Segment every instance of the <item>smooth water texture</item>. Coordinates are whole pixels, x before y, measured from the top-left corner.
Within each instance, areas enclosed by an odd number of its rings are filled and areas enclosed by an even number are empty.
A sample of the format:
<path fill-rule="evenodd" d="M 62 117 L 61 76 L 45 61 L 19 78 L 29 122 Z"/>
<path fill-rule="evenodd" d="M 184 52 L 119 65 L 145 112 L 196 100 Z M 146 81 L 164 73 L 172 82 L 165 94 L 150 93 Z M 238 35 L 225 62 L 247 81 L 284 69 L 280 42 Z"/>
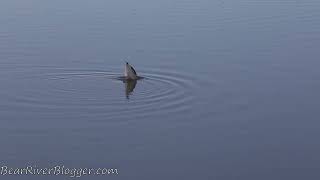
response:
<path fill-rule="evenodd" d="M 134 1 L 126 0 L 94 1 L 84 0 L 54 1 L 32 0 L 27 1 L 1 0 L 0 5 L 0 164 L 15 168 L 31 165 L 44 168 L 60 165 L 72 168 L 117 168 L 120 174 L 107 176 L 87 176 L 82 179 L 138 179 L 145 180 L 182 179 L 186 180 L 203 179 L 217 179 L 221 180 L 240 179 L 250 180 L 319 179 L 320 161 L 320 115 L 319 111 L 320 101 L 320 0 L 297 1 L 293 0 L 274 1 L 260 0 L 160 0 L 144 0 Z M 127 83 L 122 81 L 125 60 L 130 62 L 144 79 Z M 0 178 L 23 179 L 64 179 L 71 179 L 64 176 L 6 176 Z"/>

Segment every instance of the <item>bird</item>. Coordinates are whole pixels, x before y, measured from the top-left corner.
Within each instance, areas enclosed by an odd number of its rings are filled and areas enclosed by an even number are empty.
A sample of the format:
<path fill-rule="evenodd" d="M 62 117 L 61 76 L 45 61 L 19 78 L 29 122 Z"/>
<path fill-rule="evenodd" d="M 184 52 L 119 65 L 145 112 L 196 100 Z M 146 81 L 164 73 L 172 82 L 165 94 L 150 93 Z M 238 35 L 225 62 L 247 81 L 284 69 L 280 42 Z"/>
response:
<path fill-rule="evenodd" d="M 125 79 L 130 80 L 137 80 L 138 78 L 137 74 L 134 68 L 133 68 L 127 61 L 125 65 L 125 69 L 124 73 Z"/>

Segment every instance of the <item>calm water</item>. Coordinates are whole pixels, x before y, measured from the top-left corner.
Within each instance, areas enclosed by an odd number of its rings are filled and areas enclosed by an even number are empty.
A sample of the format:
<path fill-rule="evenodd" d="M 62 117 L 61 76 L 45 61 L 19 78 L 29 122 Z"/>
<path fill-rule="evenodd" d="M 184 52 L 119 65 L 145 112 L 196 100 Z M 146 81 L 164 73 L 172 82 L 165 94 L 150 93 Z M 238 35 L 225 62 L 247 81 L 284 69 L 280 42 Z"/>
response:
<path fill-rule="evenodd" d="M 163 0 L 159 1 L 149 0 L 132 1 L 128 0 L 92 1 L 79 0 L 55 1 L 31 0 L 27 1 L 1 0 L 0 5 L 0 149 L 0 164 L 16 168 L 31 165 L 46 167 L 61 165 L 72 168 L 118 168 L 120 174 L 105 177 L 91 176 L 83 179 L 160 179 L 217 179 L 221 180 L 240 179 L 250 180 L 265 179 L 319 179 L 320 161 L 320 111 L 320 60 L 320 0 L 293 1 L 239 0 Z M 117 79 L 123 74 L 124 60 L 128 60 L 144 78 L 133 84 L 127 84 Z M 10 179 L 36 179 L 32 176 L 14 176 Z M 58 177 L 44 176 L 50 180 Z"/>

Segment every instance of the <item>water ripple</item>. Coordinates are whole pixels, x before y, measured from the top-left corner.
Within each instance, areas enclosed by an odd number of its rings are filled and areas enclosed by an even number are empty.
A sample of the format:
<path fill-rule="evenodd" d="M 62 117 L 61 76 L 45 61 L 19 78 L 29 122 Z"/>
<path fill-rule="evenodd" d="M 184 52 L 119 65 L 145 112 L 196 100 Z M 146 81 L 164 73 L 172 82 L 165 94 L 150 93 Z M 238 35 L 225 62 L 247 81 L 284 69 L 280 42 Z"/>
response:
<path fill-rule="evenodd" d="M 121 70 L 116 68 L 111 68 L 107 70 L 73 69 L 62 69 L 43 70 L 39 73 L 24 77 L 24 81 L 35 85 L 30 88 L 26 88 L 19 93 L 9 96 L 10 100 L 6 109 L 12 109 L 31 112 L 52 113 L 60 113 L 85 114 L 96 121 L 105 120 L 129 120 L 157 115 L 161 115 L 168 116 L 174 114 L 175 116 L 191 110 L 194 100 L 193 90 L 198 86 L 193 83 L 198 81 L 188 75 L 167 70 L 157 69 L 140 69 L 143 79 L 137 81 L 131 93 L 128 93 L 127 84 L 119 80 Z M 95 118 L 97 117 L 105 117 L 103 118 Z"/>

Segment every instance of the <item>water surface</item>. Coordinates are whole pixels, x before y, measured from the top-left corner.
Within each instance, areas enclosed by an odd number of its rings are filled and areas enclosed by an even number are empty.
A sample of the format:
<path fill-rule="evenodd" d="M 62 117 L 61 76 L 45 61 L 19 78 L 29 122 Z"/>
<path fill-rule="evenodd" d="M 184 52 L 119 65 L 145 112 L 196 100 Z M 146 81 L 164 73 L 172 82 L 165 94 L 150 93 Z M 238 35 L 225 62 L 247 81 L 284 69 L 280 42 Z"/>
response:
<path fill-rule="evenodd" d="M 3 0 L 0 4 L 0 145 L 0 166 L 22 167 L 29 165 L 44 167 L 59 165 L 87 168 L 96 167 L 118 168 L 120 175 L 108 177 L 88 177 L 84 178 L 137 179 L 269 179 L 318 179 L 320 166 L 319 120 L 320 90 L 319 54 L 320 40 L 320 2 L 315 0 L 295 1 L 228 0 L 224 1 L 203 0 L 195 1 L 188 0 L 92 1 L 81 0 L 77 1 Z M 144 79 L 129 84 L 117 79 L 123 75 L 124 60 L 129 61 Z M 31 176 L 15 176 L 11 179 L 35 179 Z M 54 179 L 58 177 L 45 176 Z"/>

